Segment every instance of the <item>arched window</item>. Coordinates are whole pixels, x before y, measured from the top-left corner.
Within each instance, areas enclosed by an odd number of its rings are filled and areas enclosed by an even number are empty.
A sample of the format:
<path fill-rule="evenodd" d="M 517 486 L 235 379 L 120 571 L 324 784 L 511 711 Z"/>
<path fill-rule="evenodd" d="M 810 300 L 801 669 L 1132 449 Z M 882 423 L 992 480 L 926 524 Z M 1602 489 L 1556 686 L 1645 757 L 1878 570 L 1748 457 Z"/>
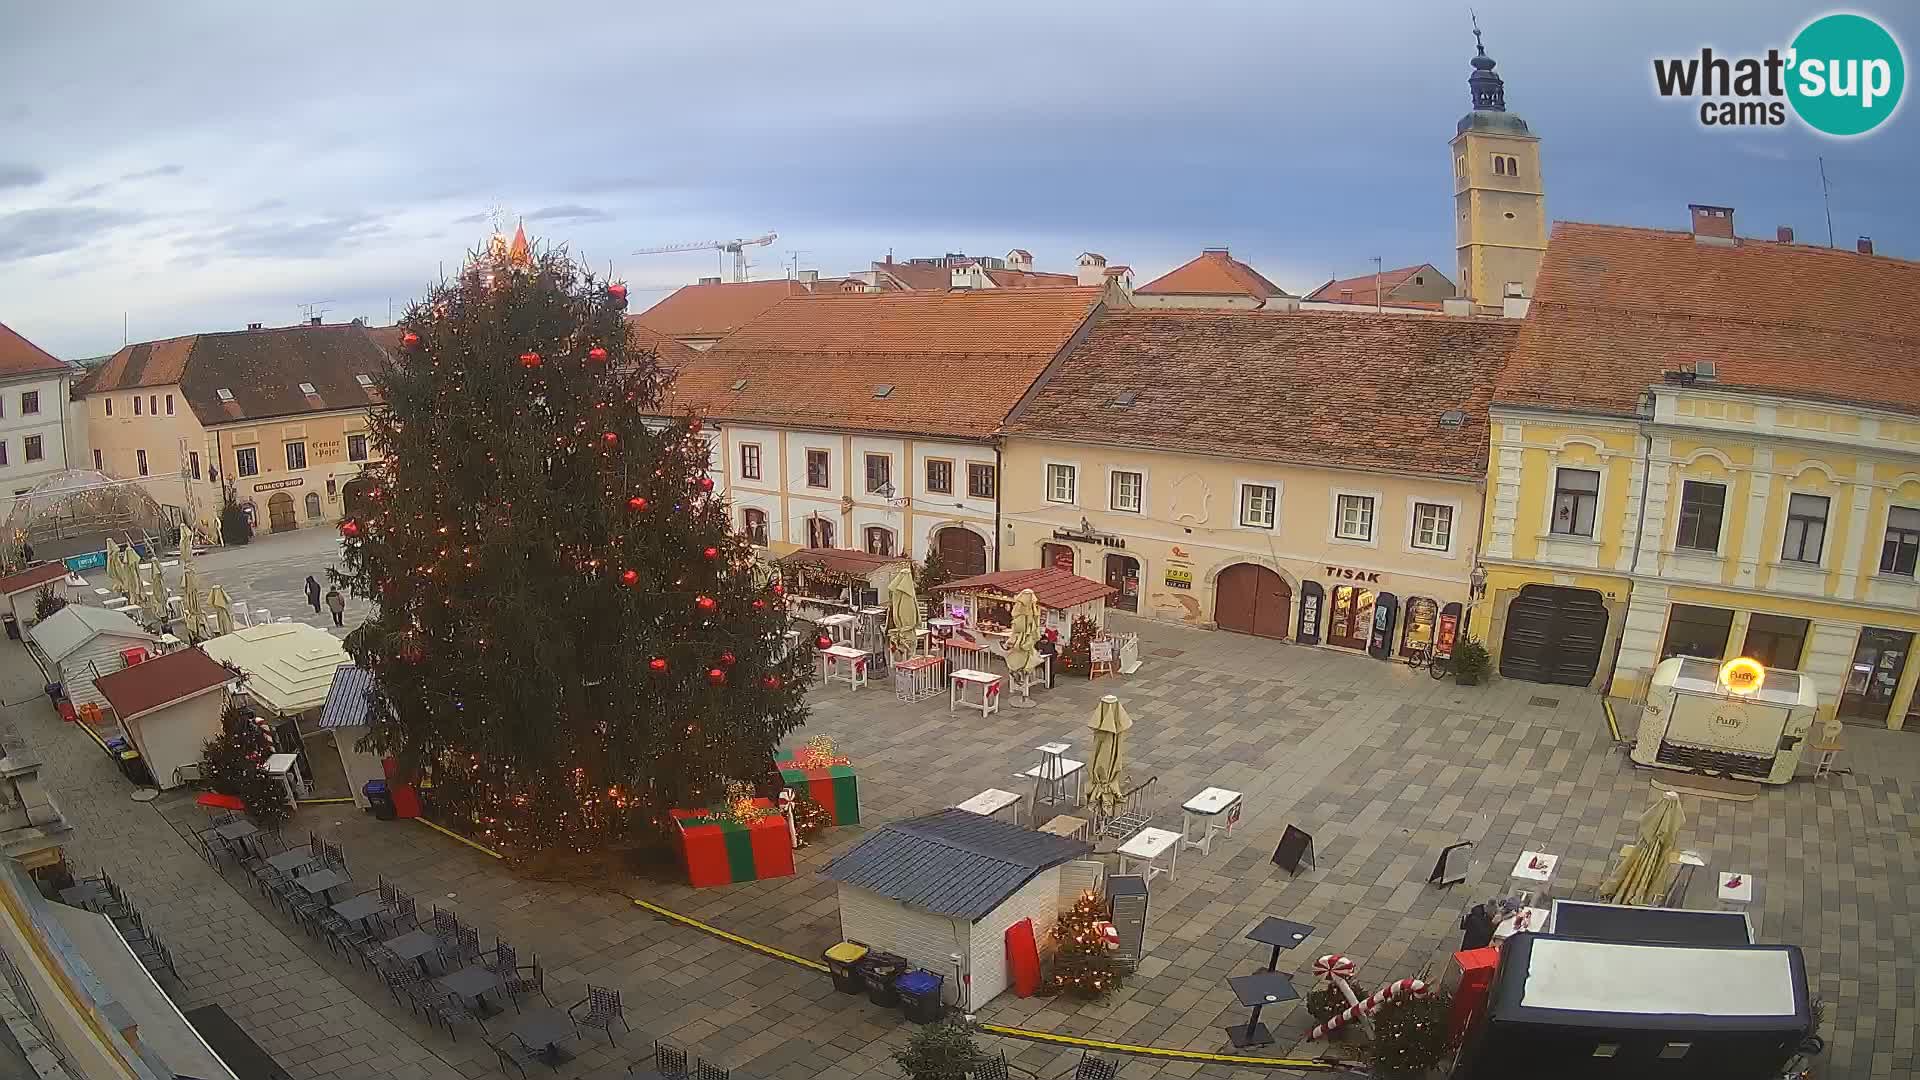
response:
<path fill-rule="evenodd" d="M 1494 171 L 1496 175 L 1506 175 L 1507 170 L 1506 165 L 1506 158 L 1501 155 L 1494 155 L 1493 160 Z"/>
<path fill-rule="evenodd" d="M 829 519 L 816 516 L 807 519 L 807 546 L 813 548 L 834 548 L 834 523 Z"/>
<path fill-rule="evenodd" d="M 312 520 L 319 520 L 322 515 L 322 503 L 319 494 L 315 492 L 309 492 L 305 497 L 305 506 L 308 517 Z"/>
<path fill-rule="evenodd" d="M 766 511 L 754 508 L 747 508 L 742 511 L 743 532 L 751 544 L 758 546 L 766 546 L 768 542 L 767 534 L 768 528 L 768 520 Z"/>
<path fill-rule="evenodd" d="M 869 554 L 887 556 L 894 554 L 894 534 L 892 530 L 884 527 L 873 526 L 865 529 L 865 549 Z"/>

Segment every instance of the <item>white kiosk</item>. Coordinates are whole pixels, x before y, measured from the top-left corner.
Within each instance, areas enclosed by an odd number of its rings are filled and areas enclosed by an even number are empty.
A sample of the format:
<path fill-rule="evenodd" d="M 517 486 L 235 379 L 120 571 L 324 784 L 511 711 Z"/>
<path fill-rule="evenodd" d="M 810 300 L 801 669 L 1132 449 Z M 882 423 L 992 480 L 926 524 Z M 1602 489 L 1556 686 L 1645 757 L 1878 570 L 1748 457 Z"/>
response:
<path fill-rule="evenodd" d="M 1788 783 L 1793 777 L 1817 711 L 1817 697 L 1811 677 L 1800 673 L 1769 669 L 1744 656 L 1723 662 L 1676 656 L 1660 663 L 1654 672 L 1631 757 L 1640 764 L 1776 784 Z"/>

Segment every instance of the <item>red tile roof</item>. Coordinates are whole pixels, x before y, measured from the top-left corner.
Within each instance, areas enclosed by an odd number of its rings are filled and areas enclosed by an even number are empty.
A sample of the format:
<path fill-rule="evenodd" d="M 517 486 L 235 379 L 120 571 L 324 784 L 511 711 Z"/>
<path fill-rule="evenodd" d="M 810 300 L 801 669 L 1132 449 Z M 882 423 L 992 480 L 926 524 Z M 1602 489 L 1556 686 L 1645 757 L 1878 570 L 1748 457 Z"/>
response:
<path fill-rule="evenodd" d="M 62 579 L 68 575 L 68 569 L 62 561 L 53 561 L 40 566 L 31 568 L 0 579 L 0 597 L 6 597 L 22 592 L 38 588 L 50 582 Z"/>
<path fill-rule="evenodd" d="M 1715 364 L 1715 380 L 1694 384 L 1867 406 L 1920 416 L 1920 263 L 1812 246 L 1740 238 L 1734 246 L 1699 244 L 1690 233 L 1565 222 L 1555 224 L 1528 317 L 1494 400 L 1499 403 L 1632 416 L 1644 391 L 1662 382 L 1662 372 L 1703 360 Z"/>
<path fill-rule="evenodd" d="M 67 365 L 28 340 L 4 324 L 0 322 L 0 376 L 8 376 L 71 371 Z"/>
<path fill-rule="evenodd" d="M 990 279 L 1001 288 L 1072 287 L 1079 285 L 1077 274 L 998 269 L 986 271 Z"/>
<path fill-rule="evenodd" d="M 1101 582 L 1082 577 L 1061 569 L 1048 567 L 1036 569 L 1002 571 L 960 579 L 937 587 L 936 592 L 990 590 L 1014 597 L 1023 589 L 1032 589 L 1042 607 L 1060 610 L 1113 595 L 1118 591 Z"/>
<path fill-rule="evenodd" d="M 320 326 L 305 325 L 193 335 L 125 346 L 85 381 L 87 395 L 163 385 L 180 385 L 189 408 L 204 426 L 367 407 L 380 402 L 378 391 L 359 383 L 358 375 L 377 376 L 389 360 L 374 333 L 364 326 L 351 323 Z M 313 384 L 317 392 L 309 396 L 298 388 L 301 383 Z M 229 391 L 233 400 L 221 399 L 221 389 Z"/>
<path fill-rule="evenodd" d="M 172 703 L 222 686 L 237 677 L 196 647 L 176 651 L 100 676 L 94 684 L 112 707 L 117 717 L 123 722 Z"/>
<path fill-rule="evenodd" d="M 653 350 L 660 364 L 671 370 L 680 370 L 699 357 L 699 352 L 674 338 L 641 324 L 636 315 L 625 318 L 634 344 Z"/>
<path fill-rule="evenodd" d="M 1008 434 L 1182 452 L 1464 478 L 1483 476 L 1487 450 L 1487 405 L 1494 381 L 1519 331 L 1516 321 L 1347 311 L 1238 312 L 1143 309 L 1105 314 L 1006 423 Z M 1442 418 L 1454 409 L 1463 414 L 1457 427 Z"/>
<path fill-rule="evenodd" d="M 832 548 L 803 548 L 775 560 L 781 565 L 796 568 L 816 565 L 835 573 L 864 577 L 887 566 L 910 565 L 910 560 L 904 556 L 886 556 L 871 554 L 861 550 Z"/>
<path fill-rule="evenodd" d="M 1364 304 L 1370 306 L 1375 303 L 1376 277 L 1372 273 L 1351 278 L 1330 280 L 1302 299 L 1319 302 Z M 1391 299 L 1393 291 L 1421 271 L 1429 268 L 1427 263 L 1380 272 L 1376 281 L 1382 304 L 1407 305 Z"/>
<path fill-rule="evenodd" d="M 1136 289 L 1137 293 L 1168 295 L 1244 295 L 1260 299 L 1288 295 L 1284 291 L 1246 264 L 1232 257 L 1227 249 L 1208 249 L 1196 258 L 1143 286 Z"/>
<path fill-rule="evenodd" d="M 668 411 L 692 410 L 716 419 L 974 439 L 989 438 L 1032 383 L 1098 308 L 1104 289 L 1078 288 L 834 294 L 785 300 L 683 368 L 669 396 Z M 893 387 L 884 398 L 874 396 L 881 385 Z"/>
<path fill-rule="evenodd" d="M 183 377 L 189 356 L 197 339 L 196 334 L 124 346 L 87 377 L 86 393 L 91 393 L 178 384 Z"/>
<path fill-rule="evenodd" d="M 675 338 L 721 338 L 749 322 L 771 307 L 792 296 L 809 295 L 805 286 L 788 279 L 733 283 L 697 284 L 682 287 L 633 318 L 640 325 L 659 334 Z"/>

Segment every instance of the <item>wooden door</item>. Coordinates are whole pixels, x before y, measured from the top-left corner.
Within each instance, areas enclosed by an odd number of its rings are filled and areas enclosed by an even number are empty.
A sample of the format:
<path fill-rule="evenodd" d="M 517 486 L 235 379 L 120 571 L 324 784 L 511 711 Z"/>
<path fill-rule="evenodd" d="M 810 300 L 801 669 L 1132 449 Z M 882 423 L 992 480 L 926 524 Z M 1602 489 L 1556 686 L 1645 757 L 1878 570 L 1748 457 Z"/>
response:
<path fill-rule="evenodd" d="M 278 492 L 271 497 L 268 504 L 271 531 L 275 533 L 297 529 L 297 522 L 293 497 L 285 492 Z"/>
<path fill-rule="evenodd" d="M 1110 553 L 1105 558 L 1105 584 L 1116 590 L 1116 595 L 1109 598 L 1107 602 L 1110 608 L 1131 612 L 1137 612 L 1139 588 L 1139 562 L 1129 556 Z"/>
<path fill-rule="evenodd" d="M 1252 564 L 1241 563 L 1226 568 L 1216 577 L 1215 622 L 1220 629 L 1283 640 L 1287 637 L 1288 624 L 1291 616 L 1291 590 L 1286 581 L 1272 570 Z"/>
<path fill-rule="evenodd" d="M 945 527 L 936 534 L 936 544 L 943 560 L 956 578 L 980 575 L 987 573 L 986 541 L 968 529 L 957 527 Z"/>
<path fill-rule="evenodd" d="M 1338 586 L 1333 591 L 1328 616 L 1327 643 L 1349 648 L 1364 649 L 1368 647 L 1373 629 L 1375 598 L 1372 591 L 1352 586 Z"/>
<path fill-rule="evenodd" d="M 1607 632 L 1608 616 L 1599 592 L 1552 586 L 1528 585 L 1509 604 L 1500 658 L 1501 676 L 1562 685 L 1590 685 L 1596 677 Z"/>

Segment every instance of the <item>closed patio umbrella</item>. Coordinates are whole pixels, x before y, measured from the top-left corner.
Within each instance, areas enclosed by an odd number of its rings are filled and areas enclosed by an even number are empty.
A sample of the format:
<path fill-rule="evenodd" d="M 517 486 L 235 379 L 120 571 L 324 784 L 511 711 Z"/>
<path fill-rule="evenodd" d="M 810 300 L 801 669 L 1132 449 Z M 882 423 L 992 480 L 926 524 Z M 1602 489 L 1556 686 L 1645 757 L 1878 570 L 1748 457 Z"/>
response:
<path fill-rule="evenodd" d="M 141 605 L 143 610 L 154 623 L 164 624 L 168 618 L 167 597 L 167 588 L 161 563 L 159 553 L 155 551 L 150 566 L 150 580 L 143 595 Z"/>
<path fill-rule="evenodd" d="M 208 605 L 214 621 L 214 627 L 219 635 L 233 633 L 232 605 L 222 586 L 216 584 L 210 591 L 208 598 Z"/>
<path fill-rule="evenodd" d="M 1133 722 L 1117 696 L 1109 694 L 1102 697 L 1088 726 L 1095 733 L 1086 794 L 1087 803 L 1095 807 L 1101 818 L 1111 817 L 1116 812 L 1125 794 L 1124 753 L 1125 733 L 1133 726 Z"/>
<path fill-rule="evenodd" d="M 115 541 L 108 536 L 105 540 L 105 560 L 102 569 L 107 579 L 107 585 L 110 589 L 119 590 L 120 584 L 119 568 L 117 554 L 118 549 Z"/>
<path fill-rule="evenodd" d="M 192 637 L 203 638 L 207 637 L 205 611 L 201 597 L 198 569 L 189 566 L 183 574 L 183 613 L 187 630 Z"/>
<path fill-rule="evenodd" d="M 1007 661 L 1010 673 L 1030 671 L 1040 663 L 1037 648 L 1041 632 L 1041 617 L 1037 597 L 1031 589 L 1023 589 L 1016 597 L 1013 605 L 1007 651 Z"/>
<path fill-rule="evenodd" d="M 1643 906 L 1653 904 L 1664 896 L 1672 874 L 1671 859 L 1684 816 L 1678 792 L 1668 791 L 1641 816 L 1636 842 L 1614 871 L 1601 892 L 1601 899 L 1611 903 Z"/>
<path fill-rule="evenodd" d="M 889 613 L 890 628 L 888 633 L 889 643 L 896 655 L 904 657 L 912 655 L 916 646 L 919 615 L 915 582 L 910 565 L 902 565 L 889 582 L 887 589 L 887 606 Z"/>
<path fill-rule="evenodd" d="M 139 602 L 143 587 L 139 566 L 140 560 L 132 544 L 128 544 L 122 547 L 120 553 L 122 581 L 125 594 L 130 601 Z"/>

